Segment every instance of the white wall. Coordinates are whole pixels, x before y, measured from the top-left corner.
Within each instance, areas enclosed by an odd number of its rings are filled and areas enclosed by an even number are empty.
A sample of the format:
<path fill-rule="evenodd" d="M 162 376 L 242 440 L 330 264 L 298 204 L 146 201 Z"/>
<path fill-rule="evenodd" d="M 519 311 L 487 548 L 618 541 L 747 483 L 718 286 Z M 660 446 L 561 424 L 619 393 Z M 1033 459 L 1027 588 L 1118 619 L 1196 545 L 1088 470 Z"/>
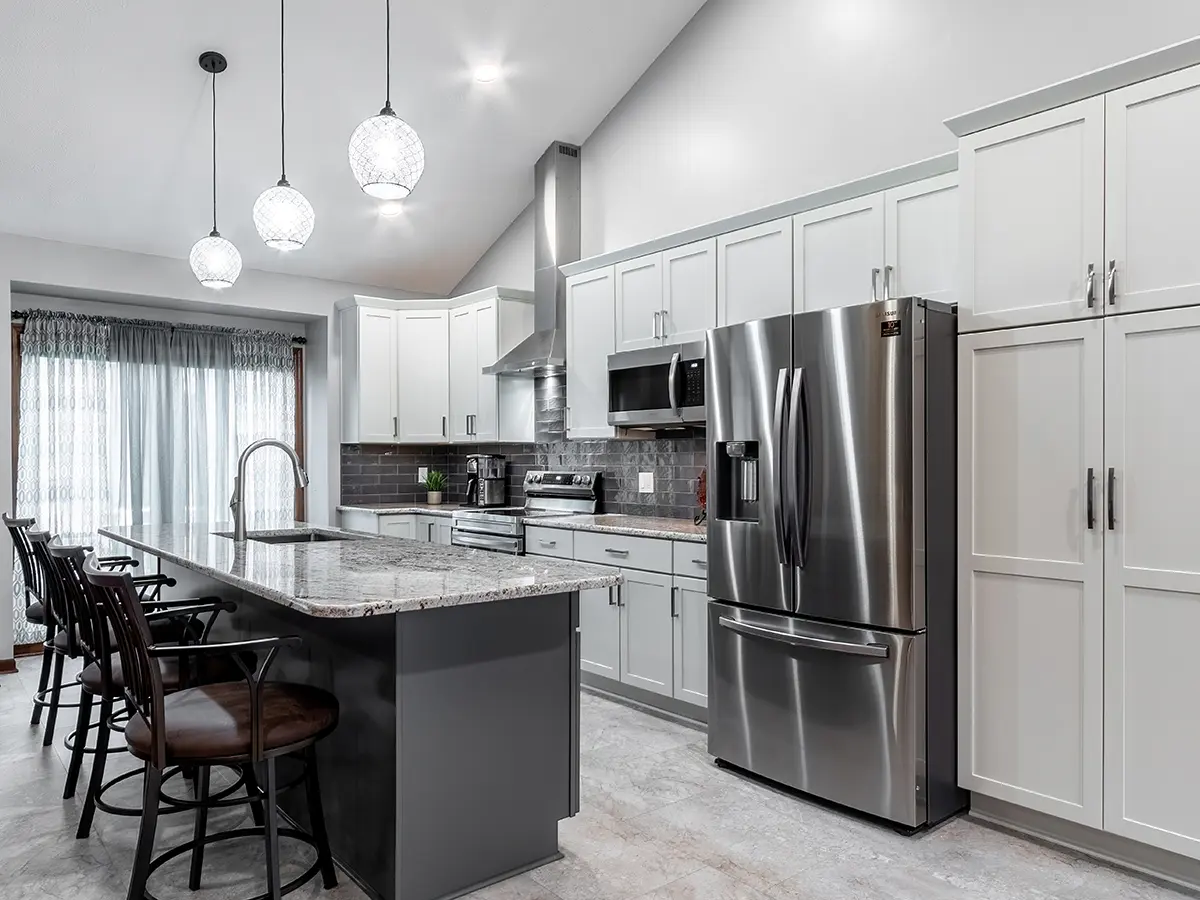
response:
<path fill-rule="evenodd" d="M 339 474 L 340 370 L 337 342 L 333 327 L 333 305 L 337 300 L 355 293 L 402 299 L 425 296 L 403 291 L 383 291 L 354 284 L 244 270 L 235 287 L 218 293 L 198 285 L 186 261 L 62 243 L 0 233 L 0 298 L 10 309 L 33 305 L 54 305 L 54 299 L 26 295 L 30 285 L 36 292 L 89 299 L 75 302 L 81 311 L 100 312 L 110 303 L 122 311 L 136 306 L 135 315 L 190 321 L 230 322 L 229 316 L 243 317 L 254 326 L 287 330 L 288 323 L 303 323 L 307 338 L 306 411 L 308 466 L 314 476 L 308 495 L 309 520 L 320 523 L 333 522 L 340 489 Z M 11 603 L 11 571 L 0 565 L 0 660 L 12 658 Z M 0 484 L 6 485 L 2 509 L 12 509 L 11 416 L 0 416 Z M 11 341 L 0 341 L 0 396 L 11 396 Z"/>
<path fill-rule="evenodd" d="M 1200 34 L 1200 4 L 1171 0 L 1011 0 L 1001 3 L 923 0 L 710 0 L 586 141 L 582 151 L 582 256 L 587 258 L 956 149 L 955 139 L 941 123 L 946 118 Z M 494 272 L 524 271 L 532 254 L 532 236 L 511 227 L 481 260 Z"/>
<path fill-rule="evenodd" d="M 534 210 L 532 201 L 514 220 L 457 285 L 451 295 L 457 296 L 489 287 L 498 286 L 526 290 L 534 290 Z"/>

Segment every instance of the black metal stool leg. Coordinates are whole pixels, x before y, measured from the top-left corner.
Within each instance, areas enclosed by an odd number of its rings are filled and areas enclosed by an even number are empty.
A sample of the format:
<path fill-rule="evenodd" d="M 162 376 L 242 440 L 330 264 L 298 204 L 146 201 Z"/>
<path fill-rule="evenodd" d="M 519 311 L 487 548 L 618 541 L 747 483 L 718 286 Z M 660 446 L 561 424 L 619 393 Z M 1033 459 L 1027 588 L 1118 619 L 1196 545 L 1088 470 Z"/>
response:
<path fill-rule="evenodd" d="M 52 662 L 51 658 L 53 652 L 48 644 L 53 636 L 48 627 L 46 645 L 43 652 L 37 692 L 35 698 L 30 726 L 35 726 L 40 723 L 43 705 L 40 700 L 44 695 L 48 686 Z"/>
<path fill-rule="evenodd" d="M 50 747 L 53 743 L 54 732 L 61 696 L 64 659 L 63 654 L 55 654 L 52 692 L 44 734 L 43 747 Z"/>
<path fill-rule="evenodd" d="M 337 878 L 330 848 L 319 784 L 315 745 L 310 745 L 304 752 L 306 792 L 311 832 L 318 848 L 318 858 L 320 863 L 324 888 L 331 889 L 337 886 Z"/>
<path fill-rule="evenodd" d="M 253 798 L 259 795 L 260 789 L 253 765 L 248 764 L 242 768 L 246 781 L 247 795 Z M 263 805 L 260 801 L 252 800 L 250 804 L 253 820 L 257 827 L 262 827 L 265 821 Z"/>
<path fill-rule="evenodd" d="M 74 745 L 68 769 L 66 783 L 64 788 L 63 799 L 69 799 L 75 796 L 79 774 L 85 753 L 87 733 L 90 727 L 93 695 L 89 692 L 83 689 L 79 705 Z"/>
<path fill-rule="evenodd" d="M 197 809 L 194 828 L 194 844 L 191 856 L 191 863 L 189 881 L 189 889 L 196 892 L 200 887 L 204 853 L 204 840 L 207 831 L 208 803 L 211 770 L 209 766 L 199 766 L 195 782 L 195 796 L 200 805 Z"/>
<path fill-rule="evenodd" d="M 265 829 L 266 861 L 268 884 L 267 897 L 271 900 L 281 900 L 281 884 L 279 850 L 276 765 L 273 757 L 264 762 L 266 773 L 265 806 L 266 820 Z"/>
<path fill-rule="evenodd" d="M 162 779 L 162 771 L 147 763 L 145 769 L 143 799 L 143 808 L 133 867 L 130 880 L 127 900 L 144 900 L 145 891 L 152 859 L 159 808 L 159 797 Z"/>
<path fill-rule="evenodd" d="M 108 698 L 102 698 L 100 706 L 100 722 L 98 728 L 96 750 L 84 805 L 76 835 L 77 839 L 87 838 L 90 831 L 96 808 L 96 798 L 99 794 L 104 783 L 104 775 L 111 731 L 109 721 L 113 713 L 112 700 Z"/>

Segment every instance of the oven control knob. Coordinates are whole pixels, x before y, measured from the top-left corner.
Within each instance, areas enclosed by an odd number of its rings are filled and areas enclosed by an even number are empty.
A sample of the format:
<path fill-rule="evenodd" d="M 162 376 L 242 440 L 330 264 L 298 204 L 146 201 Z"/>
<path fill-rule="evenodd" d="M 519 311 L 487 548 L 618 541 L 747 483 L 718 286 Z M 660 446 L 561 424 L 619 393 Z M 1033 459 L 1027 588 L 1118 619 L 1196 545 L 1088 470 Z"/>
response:
<path fill-rule="evenodd" d="M 591 485 L 591 475 L 583 475 L 582 478 L 582 483 L 585 485 Z"/>
<path fill-rule="evenodd" d="M 542 480 L 542 476 L 539 472 L 532 475 L 532 479 L 539 484 Z"/>
<path fill-rule="evenodd" d="M 573 476 L 573 483 L 577 485 L 582 483 L 582 476 L 577 474 Z"/>

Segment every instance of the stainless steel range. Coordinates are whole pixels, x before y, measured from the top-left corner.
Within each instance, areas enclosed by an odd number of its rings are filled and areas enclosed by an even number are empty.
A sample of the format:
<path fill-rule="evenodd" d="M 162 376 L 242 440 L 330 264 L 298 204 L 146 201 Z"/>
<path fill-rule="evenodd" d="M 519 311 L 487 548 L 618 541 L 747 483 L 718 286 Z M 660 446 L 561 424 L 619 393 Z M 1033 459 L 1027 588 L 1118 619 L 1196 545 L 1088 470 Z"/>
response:
<path fill-rule="evenodd" d="M 523 487 L 526 500 L 524 506 L 480 509 L 460 508 L 453 513 L 452 544 L 461 546 L 519 555 L 525 554 L 525 525 L 527 521 L 542 517 L 596 513 L 599 501 L 601 475 L 596 472 L 527 472 Z"/>

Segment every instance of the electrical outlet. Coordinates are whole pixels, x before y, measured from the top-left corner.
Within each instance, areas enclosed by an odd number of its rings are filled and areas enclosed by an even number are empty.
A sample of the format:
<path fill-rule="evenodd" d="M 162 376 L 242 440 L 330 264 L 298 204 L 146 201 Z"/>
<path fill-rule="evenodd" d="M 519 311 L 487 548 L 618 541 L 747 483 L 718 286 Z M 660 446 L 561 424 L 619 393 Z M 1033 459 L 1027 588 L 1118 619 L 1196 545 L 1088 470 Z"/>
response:
<path fill-rule="evenodd" d="M 418 482 L 424 482 L 428 475 L 428 467 L 418 467 Z"/>
<path fill-rule="evenodd" d="M 639 475 L 638 485 L 639 484 L 639 493 L 654 493 L 654 477 L 653 473 L 647 472 L 641 472 Z"/>

